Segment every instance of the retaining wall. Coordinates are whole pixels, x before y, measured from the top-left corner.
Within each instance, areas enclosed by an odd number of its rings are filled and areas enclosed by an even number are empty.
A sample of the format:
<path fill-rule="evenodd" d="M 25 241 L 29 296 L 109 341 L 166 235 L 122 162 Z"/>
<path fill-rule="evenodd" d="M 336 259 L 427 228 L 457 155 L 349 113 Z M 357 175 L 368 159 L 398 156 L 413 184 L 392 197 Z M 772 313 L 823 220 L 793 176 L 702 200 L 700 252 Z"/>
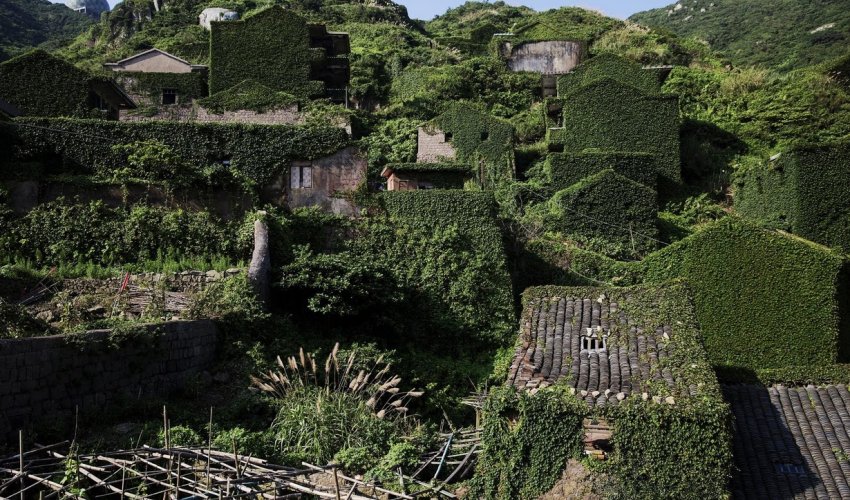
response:
<path fill-rule="evenodd" d="M 79 408 L 80 412 L 100 409 L 106 404 L 128 398 L 155 397 L 164 395 L 183 386 L 190 377 L 211 365 L 215 357 L 217 331 L 214 321 L 182 321 L 146 326 L 154 334 L 138 339 L 128 339 L 115 346 L 110 343 L 110 330 L 91 331 L 76 337 L 72 342 L 62 335 L 0 341 L 0 440 L 15 433 L 18 428 L 26 427 L 30 421 Z"/>

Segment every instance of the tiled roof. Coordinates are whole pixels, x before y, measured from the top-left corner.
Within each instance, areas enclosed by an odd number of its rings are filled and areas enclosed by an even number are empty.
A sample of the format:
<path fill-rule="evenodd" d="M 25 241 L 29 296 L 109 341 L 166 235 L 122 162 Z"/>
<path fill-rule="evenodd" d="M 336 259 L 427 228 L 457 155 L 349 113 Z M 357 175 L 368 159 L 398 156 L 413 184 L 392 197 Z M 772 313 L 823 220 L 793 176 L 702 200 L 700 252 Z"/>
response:
<path fill-rule="evenodd" d="M 520 343 L 509 373 L 508 383 L 520 389 L 532 390 L 561 382 L 571 387 L 591 405 L 617 404 L 631 394 L 671 404 L 678 398 L 697 394 L 699 387 L 688 384 L 689 377 L 681 378 L 681 357 L 670 358 L 676 347 L 677 335 L 690 335 L 694 332 L 680 333 L 689 321 L 656 325 L 643 324 L 629 316 L 627 303 L 635 297 L 631 294 L 621 295 L 618 302 L 602 289 L 565 289 L 561 292 L 532 298 L 525 303 Z M 589 329 L 598 336 L 606 336 L 605 347 L 593 349 L 586 338 Z M 709 369 L 703 358 L 696 363 L 688 363 L 688 369 Z M 642 303 L 643 309 L 654 309 L 658 304 Z M 642 293 L 643 301 L 651 294 Z"/>
<path fill-rule="evenodd" d="M 722 387 L 725 397 L 731 405 L 735 420 L 734 456 L 737 472 L 733 478 L 731 490 L 735 499 L 767 498 L 796 499 L 822 498 L 827 499 L 850 498 L 850 393 L 845 385 L 794 387 L 776 386 L 768 388 L 750 385 L 731 385 Z"/>

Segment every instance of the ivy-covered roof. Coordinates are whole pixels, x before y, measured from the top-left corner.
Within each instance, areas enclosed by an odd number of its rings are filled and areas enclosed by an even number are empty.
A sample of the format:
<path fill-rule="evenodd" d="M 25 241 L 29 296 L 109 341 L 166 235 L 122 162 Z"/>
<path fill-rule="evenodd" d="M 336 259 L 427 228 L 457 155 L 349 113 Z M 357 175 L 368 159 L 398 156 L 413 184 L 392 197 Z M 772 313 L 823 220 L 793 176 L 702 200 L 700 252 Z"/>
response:
<path fill-rule="evenodd" d="M 600 288 L 538 287 L 525 291 L 520 343 L 509 372 L 508 383 L 520 389 L 531 390 L 558 384 L 566 384 L 591 406 L 617 405 L 632 396 L 662 404 L 674 405 L 683 398 L 702 397 L 713 391 L 717 397 L 717 384 L 700 341 L 699 331 L 686 287 L 680 283 L 654 287 Z"/>
<path fill-rule="evenodd" d="M 767 388 L 754 385 L 725 385 L 723 391 L 735 417 L 734 455 L 737 472 L 733 477 L 731 491 L 733 498 L 776 498 L 793 499 L 816 498 L 850 498 L 850 399 L 850 392 L 845 385 L 790 387 L 779 385 Z"/>
<path fill-rule="evenodd" d="M 472 174 L 469 165 L 461 163 L 392 163 L 385 166 L 385 171 L 389 171 L 401 173 L 461 173 Z"/>

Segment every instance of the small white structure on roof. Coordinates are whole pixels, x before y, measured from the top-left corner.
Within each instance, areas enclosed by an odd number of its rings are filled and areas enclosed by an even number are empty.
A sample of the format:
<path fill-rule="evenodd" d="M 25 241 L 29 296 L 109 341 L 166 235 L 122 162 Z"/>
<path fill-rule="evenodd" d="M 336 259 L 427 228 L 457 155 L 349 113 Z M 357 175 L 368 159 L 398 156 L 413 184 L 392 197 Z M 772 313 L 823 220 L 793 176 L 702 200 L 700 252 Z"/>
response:
<path fill-rule="evenodd" d="M 199 16 L 199 25 L 208 30 L 212 29 L 210 23 L 216 21 L 231 21 L 239 19 L 239 14 L 234 10 L 222 8 L 205 8 Z"/>

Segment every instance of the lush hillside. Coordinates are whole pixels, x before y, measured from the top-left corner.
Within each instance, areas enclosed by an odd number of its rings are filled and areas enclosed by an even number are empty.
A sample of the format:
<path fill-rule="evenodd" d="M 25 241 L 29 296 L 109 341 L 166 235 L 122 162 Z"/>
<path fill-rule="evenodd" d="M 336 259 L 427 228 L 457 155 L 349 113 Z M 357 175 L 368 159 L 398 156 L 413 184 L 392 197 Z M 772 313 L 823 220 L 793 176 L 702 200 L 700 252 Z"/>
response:
<path fill-rule="evenodd" d="M 0 60 L 4 60 L 26 49 L 43 44 L 55 44 L 74 37 L 86 29 L 93 22 L 84 15 L 75 12 L 60 4 L 53 4 L 46 0 L 3 0 L 0 4 Z"/>
<path fill-rule="evenodd" d="M 841 55 L 850 46 L 850 6 L 843 0 L 683 0 L 669 6 L 636 14 L 630 19 L 644 25 L 667 29 L 681 36 L 693 36 L 707 41 L 712 49 L 720 51 L 736 65 L 759 65 L 788 70 L 821 62 Z"/>

